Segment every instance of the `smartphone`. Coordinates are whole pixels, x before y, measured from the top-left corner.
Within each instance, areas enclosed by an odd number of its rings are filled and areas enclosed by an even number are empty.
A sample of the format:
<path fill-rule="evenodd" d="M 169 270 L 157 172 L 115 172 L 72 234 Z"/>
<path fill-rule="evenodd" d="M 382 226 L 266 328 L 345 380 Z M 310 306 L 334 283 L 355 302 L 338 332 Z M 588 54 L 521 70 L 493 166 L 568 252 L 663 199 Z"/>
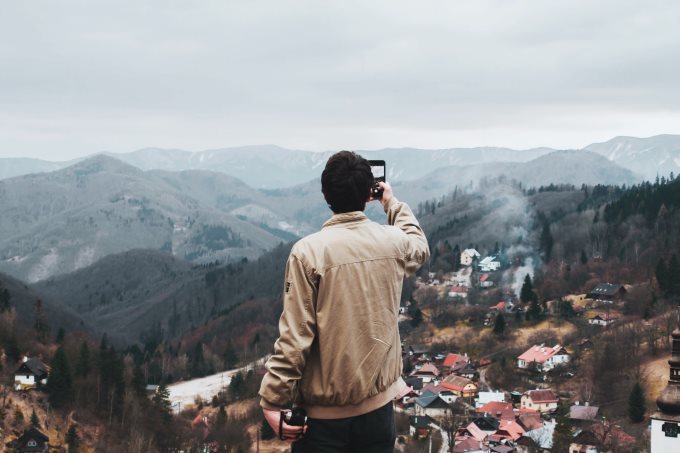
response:
<path fill-rule="evenodd" d="M 372 198 L 377 199 L 382 198 L 383 191 L 378 185 L 379 182 L 386 182 L 386 166 L 384 160 L 369 160 L 369 162 L 374 179 L 374 185 L 372 189 L 371 194 Z"/>

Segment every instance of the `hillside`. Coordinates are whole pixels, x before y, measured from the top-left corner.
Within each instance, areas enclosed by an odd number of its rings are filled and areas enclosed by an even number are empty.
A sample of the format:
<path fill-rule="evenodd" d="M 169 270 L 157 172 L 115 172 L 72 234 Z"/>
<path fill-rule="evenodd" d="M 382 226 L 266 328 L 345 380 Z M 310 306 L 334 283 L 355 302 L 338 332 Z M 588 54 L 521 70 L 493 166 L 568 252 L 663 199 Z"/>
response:
<path fill-rule="evenodd" d="M 254 260 L 220 266 L 195 266 L 162 252 L 151 250 L 134 250 L 106 257 L 91 265 L 68 274 L 54 277 L 33 285 L 36 290 L 76 311 L 96 329 L 98 335 L 106 334 L 113 340 L 121 344 L 171 339 L 214 318 L 231 309 L 234 304 L 253 298 L 276 298 L 280 296 L 283 271 L 290 245 L 277 247 Z"/>
<path fill-rule="evenodd" d="M 200 202 L 166 179 L 105 156 L 97 156 L 57 172 L 24 176 L 0 181 L 0 205 L 3 215 L 0 219 L 0 270 L 29 282 L 33 282 L 84 267 L 107 255 L 137 248 L 161 249 L 193 262 L 227 261 L 244 257 L 255 258 L 281 241 L 280 232 Z M 237 187 L 231 179 L 225 186 Z M 229 196 L 226 190 L 222 196 Z"/>
<path fill-rule="evenodd" d="M 90 331 L 90 326 L 78 312 L 57 302 L 47 294 L 40 291 L 8 275 L 0 274 L 0 289 L 7 290 L 9 297 L 9 305 L 15 311 L 17 324 L 22 327 L 22 331 L 26 332 L 34 328 L 38 310 L 35 302 L 40 301 L 42 315 L 49 328 L 48 333 L 54 336 L 60 328 L 69 331 Z"/>

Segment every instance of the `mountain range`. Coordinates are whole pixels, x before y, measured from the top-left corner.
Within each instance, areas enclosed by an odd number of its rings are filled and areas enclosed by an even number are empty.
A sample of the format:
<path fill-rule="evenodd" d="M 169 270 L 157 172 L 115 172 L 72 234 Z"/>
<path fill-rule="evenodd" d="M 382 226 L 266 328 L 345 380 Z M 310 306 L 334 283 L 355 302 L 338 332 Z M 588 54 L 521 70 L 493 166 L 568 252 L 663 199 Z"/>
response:
<path fill-rule="evenodd" d="M 319 228 L 330 214 L 321 196 L 318 178 L 292 187 L 277 189 L 255 189 L 239 179 L 222 173 L 199 170 L 175 172 L 164 170 L 143 170 L 105 155 L 98 155 L 56 172 L 33 174 L 0 180 L 0 270 L 28 282 L 34 282 L 83 268 L 106 256 L 140 248 L 164 251 L 178 258 L 199 264 L 217 261 L 228 262 L 244 258 L 253 259 L 282 242 L 287 242 Z M 484 177 L 504 177 L 520 181 L 528 187 L 554 183 L 591 184 L 630 184 L 636 180 L 631 172 L 594 153 L 583 151 L 556 151 L 525 163 L 499 162 L 460 166 L 442 166 L 419 179 L 396 181 L 394 187 L 399 197 L 413 205 L 428 199 L 438 198 L 458 188 L 482 186 Z M 367 212 L 373 219 L 381 219 L 383 215 L 376 203 Z"/>
<path fill-rule="evenodd" d="M 255 145 L 193 152 L 175 149 L 148 148 L 126 153 L 103 153 L 143 170 L 164 170 L 174 172 L 189 170 L 207 170 L 219 172 L 239 178 L 251 187 L 269 189 L 291 187 L 319 177 L 324 163 L 332 151 L 316 152 L 287 149 L 273 145 Z M 456 148 L 432 150 L 409 148 L 396 148 L 376 150 L 358 150 L 368 159 L 387 159 L 388 178 L 393 181 L 417 180 L 442 166 L 458 166 L 463 167 L 498 162 L 527 162 L 557 150 L 545 147 L 526 150 L 516 150 L 500 147 L 481 147 L 477 148 Z M 584 150 L 594 152 L 633 172 L 637 180 L 653 180 L 658 176 L 668 176 L 669 172 L 680 173 L 680 135 L 660 135 L 648 138 L 616 137 L 606 142 L 587 145 Z M 0 160 L 0 179 L 32 173 L 52 171 L 70 166 L 78 161 L 51 162 L 37 159 L 7 158 Z"/>

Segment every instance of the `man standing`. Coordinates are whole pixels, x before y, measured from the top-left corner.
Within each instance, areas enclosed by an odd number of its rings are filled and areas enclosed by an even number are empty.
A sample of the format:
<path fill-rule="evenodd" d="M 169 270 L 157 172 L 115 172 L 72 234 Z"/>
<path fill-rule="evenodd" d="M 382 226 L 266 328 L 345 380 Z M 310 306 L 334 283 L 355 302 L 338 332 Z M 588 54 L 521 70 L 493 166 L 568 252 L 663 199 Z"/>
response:
<path fill-rule="evenodd" d="M 395 198 L 389 184 L 379 183 L 384 192 L 380 200 L 387 215 L 389 225 L 381 225 L 369 220 L 363 213 L 374 182 L 368 161 L 353 152 L 341 151 L 330 157 L 321 176 L 323 196 L 334 214 L 319 231 L 300 240 L 293 247 L 286 266 L 284 288 L 284 306 L 279 325 L 280 334 L 259 391 L 265 417 L 275 431 L 279 432 L 280 410 L 295 405 L 305 409 L 309 418 L 305 429 L 283 423 L 280 436 L 293 441 L 293 453 L 354 452 L 392 452 L 396 436 L 392 400 L 403 389 L 401 350 L 397 318 L 404 276 L 411 276 L 429 257 L 428 241 L 409 207 Z"/>

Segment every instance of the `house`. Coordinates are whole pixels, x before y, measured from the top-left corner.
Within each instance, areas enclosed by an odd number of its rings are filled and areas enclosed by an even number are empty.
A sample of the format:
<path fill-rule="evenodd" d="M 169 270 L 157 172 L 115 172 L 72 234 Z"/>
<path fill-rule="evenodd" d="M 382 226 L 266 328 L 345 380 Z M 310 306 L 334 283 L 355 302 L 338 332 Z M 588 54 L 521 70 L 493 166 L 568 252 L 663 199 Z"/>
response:
<path fill-rule="evenodd" d="M 413 406 L 416 398 L 421 394 L 412 388 L 407 386 L 395 398 L 396 404 L 403 408 L 408 408 Z"/>
<path fill-rule="evenodd" d="M 561 364 L 568 363 L 570 360 L 570 356 L 566 349 L 557 344 L 553 347 L 546 347 L 542 344 L 533 346 L 518 357 L 517 362 L 518 369 L 529 369 L 535 366 L 538 371 L 548 371 Z"/>
<path fill-rule="evenodd" d="M 424 345 L 415 344 L 409 346 L 408 351 L 409 356 L 416 359 L 421 358 L 426 358 L 426 357 L 429 352 L 429 347 Z"/>
<path fill-rule="evenodd" d="M 477 370 L 472 363 L 473 362 L 468 362 L 462 369 L 455 371 L 455 374 L 466 378 L 471 380 L 477 378 L 479 374 Z"/>
<path fill-rule="evenodd" d="M 34 427 L 32 427 L 25 431 L 23 435 L 15 440 L 9 443 L 8 447 L 13 451 L 20 453 L 49 452 L 49 439 L 50 438 Z"/>
<path fill-rule="evenodd" d="M 40 360 L 36 358 L 32 358 L 24 357 L 21 365 L 14 374 L 15 390 L 17 391 L 35 388 L 39 385 L 46 385 L 50 368 Z"/>
<path fill-rule="evenodd" d="M 445 417 L 450 413 L 451 407 L 450 405 L 436 394 L 429 391 L 424 391 L 415 401 L 415 405 L 416 415 L 426 415 L 432 417 Z"/>
<path fill-rule="evenodd" d="M 453 286 L 451 287 L 450 287 L 447 293 L 447 297 L 450 298 L 467 298 L 468 292 L 468 288 L 463 286 Z"/>
<path fill-rule="evenodd" d="M 525 431 L 520 424 L 517 423 L 514 418 L 510 419 L 501 419 L 499 425 L 498 430 L 492 435 L 493 439 L 489 439 L 501 443 L 503 439 L 507 439 L 515 441 L 524 435 Z"/>
<path fill-rule="evenodd" d="M 556 410 L 558 405 L 559 399 L 551 390 L 531 390 L 524 393 L 521 400 L 521 408 L 523 408 L 535 410 L 543 414 Z"/>
<path fill-rule="evenodd" d="M 441 383 L 442 386 L 452 391 L 455 396 L 462 397 L 472 397 L 476 396 L 478 389 L 477 385 L 471 380 L 461 376 L 453 375 L 453 374 L 446 377 Z"/>
<path fill-rule="evenodd" d="M 599 313 L 589 319 L 588 322 L 589 324 L 607 327 L 615 323 L 618 318 L 608 313 Z"/>
<path fill-rule="evenodd" d="M 594 287 L 591 291 L 587 293 L 586 297 L 593 300 L 610 303 L 620 301 L 626 293 L 625 289 L 621 284 L 601 283 Z"/>
<path fill-rule="evenodd" d="M 462 440 L 454 446 L 452 451 L 455 453 L 486 453 L 483 444 L 479 441 L 471 437 L 469 437 Z"/>
<path fill-rule="evenodd" d="M 466 249 L 461 252 L 460 259 L 460 264 L 464 266 L 471 266 L 474 260 L 480 257 L 481 256 L 475 249 L 469 248 L 471 249 Z"/>
<path fill-rule="evenodd" d="M 556 418 L 549 421 L 545 421 L 541 427 L 527 432 L 525 435 L 530 438 L 541 448 L 550 450 L 552 446 L 554 432 L 556 425 Z"/>
<path fill-rule="evenodd" d="M 569 419 L 573 422 L 581 423 L 584 422 L 592 422 L 596 420 L 599 412 L 599 407 L 594 406 L 590 406 L 589 403 L 585 403 L 585 405 L 581 405 L 577 401 L 574 405 L 570 406 Z"/>
<path fill-rule="evenodd" d="M 428 391 L 437 395 L 447 403 L 452 404 L 457 400 L 457 396 L 453 394 L 450 390 L 444 387 L 440 384 L 435 385 L 431 383 L 423 386 L 422 393 L 427 392 Z"/>
<path fill-rule="evenodd" d="M 432 419 L 426 415 L 418 415 L 414 416 L 409 416 L 409 432 L 412 437 L 416 439 L 424 439 L 428 437 L 430 433 L 431 429 L 430 424 L 432 423 Z"/>
<path fill-rule="evenodd" d="M 476 408 L 475 410 L 477 413 L 484 414 L 488 415 L 500 420 L 509 419 L 515 421 L 515 415 L 512 403 L 492 401 Z"/>
<path fill-rule="evenodd" d="M 410 387 L 414 390 L 418 392 L 422 390 L 424 384 L 423 383 L 423 379 L 421 378 L 413 377 L 409 377 L 404 379 L 406 385 Z"/>
<path fill-rule="evenodd" d="M 475 402 L 476 407 L 478 408 L 488 403 L 493 402 L 505 402 L 506 398 L 505 393 L 500 391 L 492 391 L 488 392 L 479 392 L 477 398 Z"/>
<path fill-rule="evenodd" d="M 479 441 L 483 441 L 490 435 L 494 434 L 498 429 L 500 425 L 500 421 L 492 417 L 486 416 L 481 416 L 474 419 L 465 429 L 472 437 Z"/>
<path fill-rule="evenodd" d="M 480 287 L 485 288 L 493 287 L 494 283 L 493 281 L 489 279 L 489 274 L 483 274 L 479 279 L 479 281 Z"/>
<path fill-rule="evenodd" d="M 449 372 L 455 372 L 464 368 L 469 363 L 469 359 L 467 355 L 463 355 L 459 354 L 449 353 L 443 361 L 442 364 L 442 369 Z"/>
<path fill-rule="evenodd" d="M 410 375 L 410 377 L 418 377 L 422 379 L 424 383 L 428 383 L 433 381 L 439 378 L 440 372 L 438 368 L 434 364 L 430 363 L 428 363 L 416 368 Z"/>
<path fill-rule="evenodd" d="M 479 262 L 478 267 L 481 272 L 492 272 L 496 271 L 500 269 L 501 265 L 500 261 L 498 261 L 496 256 L 487 256 Z"/>

